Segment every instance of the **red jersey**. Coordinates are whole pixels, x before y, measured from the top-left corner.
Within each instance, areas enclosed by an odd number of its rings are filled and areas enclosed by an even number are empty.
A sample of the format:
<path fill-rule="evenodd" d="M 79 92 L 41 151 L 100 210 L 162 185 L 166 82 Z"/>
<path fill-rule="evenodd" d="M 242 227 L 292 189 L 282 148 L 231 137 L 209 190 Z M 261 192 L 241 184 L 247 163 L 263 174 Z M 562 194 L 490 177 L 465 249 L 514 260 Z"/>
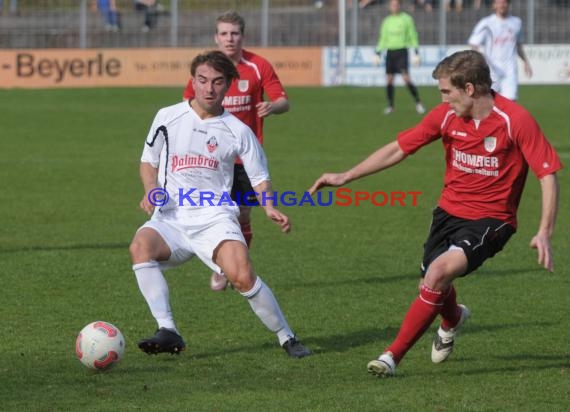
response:
<path fill-rule="evenodd" d="M 472 220 L 484 218 L 495 218 L 517 227 L 516 215 L 529 167 L 539 179 L 561 169 L 562 165 L 557 154 L 543 134 L 535 120 L 523 107 L 495 93 L 493 109 L 488 117 L 479 121 L 469 118 L 458 117 L 447 103 L 442 103 L 428 113 L 418 125 L 399 134 L 398 141 L 400 148 L 407 154 L 412 154 L 423 146 L 441 137 L 445 152 L 446 167 L 444 179 L 444 185 L 438 205 L 450 214 L 462 218 Z"/>
<path fill-rule="evenodd" d="M 287 96 L 281 83 L 271 64 L 267 60 L 256 54 L 243 50 L 241 59 L 237 65 L 240 78 L 233 81 L 230 86 L 223 101 L 223 105 L 226 110 L 234 115 L 251 128 L 261 144 L 263 143 L 263 119 L 257 115 L 256 105 L 263 101 L 264 94 L 272 101 L 278 98 Z M 195 96 L 195 92 L 192 84 L 191 78 L 184 92 L 184 99 L 189 100 Z"/>

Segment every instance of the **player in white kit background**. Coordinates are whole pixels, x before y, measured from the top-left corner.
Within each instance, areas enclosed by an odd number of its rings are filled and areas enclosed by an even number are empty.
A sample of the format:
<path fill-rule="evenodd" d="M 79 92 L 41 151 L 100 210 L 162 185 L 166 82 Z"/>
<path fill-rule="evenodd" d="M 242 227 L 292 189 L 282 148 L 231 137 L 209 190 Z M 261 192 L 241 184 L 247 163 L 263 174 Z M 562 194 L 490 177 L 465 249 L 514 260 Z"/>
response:
<path fill-rule="evenodd" d="M 518 68 L 517 55 L 523 60 L 525 73 L 528 77 L 532 77 L 532 69 L 523 48 L 522 22 L 520 18 L 509 14 L 510 0 L 493 0 L 494 14 L 483 18 L 476 24 L 468 40 L 468 44 L 474 49 L 483 53 L 491 70 L 491 75 L 493 82 L 493 89 L 509 99 L 516 100 L 518 96 Z"/>
<path fill-rule="evenodd" d="M 272 292 L 254 272 L 246 244 L 238 222 L 239 208 L 228 198 L 232 185 L 235 159 L 239 156 L 256 192 L 267 196 L 259 196 L 259 201 L 267 216 L 286 233 L 292 229 L 288 217 L 275 208 L 271 196 L 273 192 L 264 152 L 252 130 L 222 107 L 222 102 L 231 83 L 239 74 L 232 61 L 220 51 L 210 51 L 196 57 L 192 62 L 191 71 L 195 93 L 194 98 L 162 109 L 157 113 L 145 142 L 140 168 L 140 174 L 145 193 L 139 207 L 152 216 L 136 233 L 129 249 L 138 285 L 158 325 L 156 334 L 139 342 L 139 348 L 148 354 L 167 353 L 177 354 L 185 349 L 185 344 L 175 324 L 169 301 L 169 289 L 161 269 L 183 264 L 195 255 L 212 270 L 224 274 L 245 298 L 264 325 L 276 334 L 280 344 L 290 356 L 300 358 L 312 353 L 298 341 L 289 326 Z M 160 200 L 152 194 L 157 191 L 170 196 L 165 204 Z M 203 194 L 210 200 L 205 202 Z"/>

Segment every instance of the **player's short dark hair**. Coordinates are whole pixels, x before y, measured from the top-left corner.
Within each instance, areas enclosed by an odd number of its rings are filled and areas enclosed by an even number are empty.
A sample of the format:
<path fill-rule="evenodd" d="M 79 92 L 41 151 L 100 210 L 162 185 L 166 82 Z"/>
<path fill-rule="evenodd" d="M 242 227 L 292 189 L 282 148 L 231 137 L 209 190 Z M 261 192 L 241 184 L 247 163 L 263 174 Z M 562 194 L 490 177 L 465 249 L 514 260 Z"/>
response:
<path fill-rule="evenodd" d="M 216 18 L 216 33 L 217 31 L 217 27 L 219 23 L 227 23 L 234 24 L 238 26 L 242 35 L 244 34 L 245 28 L 245 21 L 243 17 L 235 11 L 231 10 L 226 12 Z"/>
<path fill-rule="evenodd" d="M 484 95 L 490 93 L 492 84 L 489 66 L 481 53 L 474 50 L 466 50 L 457 52 L 445 58 L 437 65 L 432 74 L 432 77 L 437 80 L 443 77 L 449 77 L 452 85 L 463 90 L 468 82 L 475 86 L 475 95 Z"/>
<path fill-rule="evenodd" d="M 207 51 L 198 55 L 192 60 L 191 67 L 191 74 L 194 78 L 198 67 L 205 64 L 211 67 L 218 72 L 222 73 L 228 85 L 235 79 L 239 79 L 239 73 L 234 63 L 222 52 L 218 50 L 214 50 L 210 51 Z"/>

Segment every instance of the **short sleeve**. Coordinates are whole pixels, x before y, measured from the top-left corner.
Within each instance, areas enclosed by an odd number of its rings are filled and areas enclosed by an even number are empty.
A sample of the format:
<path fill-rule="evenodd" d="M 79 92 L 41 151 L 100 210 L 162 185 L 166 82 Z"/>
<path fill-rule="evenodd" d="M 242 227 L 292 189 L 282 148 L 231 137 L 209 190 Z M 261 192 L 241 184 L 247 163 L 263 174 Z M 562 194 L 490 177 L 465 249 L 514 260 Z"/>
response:
<path fill-rule="evenodd" d="M 247 174 L 253 187 L 254 187 L 264 181 L 270 180 L 270 177 L 268 169 L 267 159 L 263 149 L 253 132 L 248 127 L 244 127 L 241 137 L 238 151 L 238 155 L 242 161 Z"/>
<path fill-rule="evenodd" d="M 272 66 L 268 61 L 264 60 L 262 67 L 262 88 L 266 96 L 272 101 L 282 97 L 288 98 L 283 86 L 277 74 Z"/>
<path fill-rule="evenodd" d="M 544 135 L 535 119 L 527 112 L 523 112 L 513 123 L 513 138 L 520 149 L 529 167 L 537 177 L 539 179 L 549 174 L 553 174 L 563 167 L 558 154 Z"/>
<path fill-rule="evenodd" d="M 399 145 L 403 152 L 409 155 L 414 153 L 422 147 L 441 137 L 442 131 L 442 126 L 448 114 L 448 108 L 444 105 L 439 105 L 428 113 L 419 124 L 398 134 L 397 139 Z"/>
<path fill-rule="evenodd" d="M 142 155 L 141 162 L 146 163 L 150 163 L 153 167 L 158 168 L 160 161 L 160 157 L 165 141 L 166 133 L 166 127 L 162 124 L 160 110 L 156 115 L 146 138 Z"/>

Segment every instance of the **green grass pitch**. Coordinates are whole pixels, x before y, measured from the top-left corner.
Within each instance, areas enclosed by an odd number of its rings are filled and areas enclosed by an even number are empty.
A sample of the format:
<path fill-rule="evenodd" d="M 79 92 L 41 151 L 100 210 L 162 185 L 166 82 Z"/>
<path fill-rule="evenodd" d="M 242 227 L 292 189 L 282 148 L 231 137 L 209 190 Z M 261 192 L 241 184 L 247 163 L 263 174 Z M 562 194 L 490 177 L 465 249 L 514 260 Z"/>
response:
<path fill-rule="evenodd" d="M 436 366 L 429 361 L 433 326 L 402 361 L 395 379 L 380 380 L 366 374 L 366 365 L 394 338 L 405 311 L 417 293 L 418 267 L 431 213 L 441 189 L 443 166 L 441 143 L 436 142 L 394 168 L 347 186 L 354 190 L 383 191 L 421 191 L 417 206 L 282 207 L 295 224 L 291 235 L 284 235 L 255 210 L 252 254 L 256 270 L 273 289 L 293 329 L 316 355 L 300 360 L 289 359 L 236 291 L 210 292 L 208 269 L 197 260 L 167 273 L 175 316 L 189 348 L 181 356 L 146 356 L 135 347 L 138 339 L 154 332 L 155 324 L 136 285 L 128 254 L 130 238 L 147 217 L 137 207 L 143 191 L 137 175 L 142 145 L 154 114 L 159 108 L 179 101 L 182 89 L 141 89 L 37 90 L 0 90 L 1 135 L 0 154 L 0 269 L 2 290 L 0 344 L 0 409 L 8 411 L 136 410 L 261 411 L 352 411 L 375 410 L 406 411 L 563 411 L 569 408 L 570 326 L 568 306 L 570 268 L 570 220 L 568 171 L 560 172 L 561 204 L 554 240 L 555 273 L 541 270 L 528 243 L 538 227 L 540 200 L 539 184 L 531 173 L 519 212 L 520 228 L 504 251 L 474 274 L 457 281 L 458 299 L 474 311 L 459 338 L 455 352 L 448 362 Z M 390 117 L 383 116 L 384 90 L 376 88 L 290 88 L 291 112 L 266 122 L 266 146 L 276 190 L 304 192 L 322 172 L 345 170 L 419 120 L 406 89 L 397 88 L 397 111 Z M 569 86 L 522 87 L 520 101 L 534 114 L 566 164 L 570 163 Z M 99 374 L 86 369 L 75 359 L 74 340 L 81 327 L 94 320 L 106 320 L 120 327 L 127 341 L 126 356 L 114 370 Z M 427 106 L 432 107 L 440 100 L 436 87 L 419 89 Z"/>

